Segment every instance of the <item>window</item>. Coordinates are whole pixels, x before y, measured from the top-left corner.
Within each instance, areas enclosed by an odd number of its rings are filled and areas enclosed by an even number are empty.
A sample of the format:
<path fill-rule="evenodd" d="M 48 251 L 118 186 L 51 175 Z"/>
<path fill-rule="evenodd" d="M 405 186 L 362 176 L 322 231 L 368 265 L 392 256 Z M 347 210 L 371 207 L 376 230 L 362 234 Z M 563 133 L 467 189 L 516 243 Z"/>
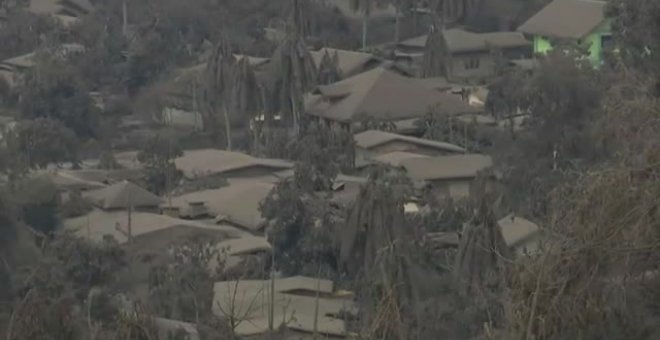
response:
<path fill-rule="evenodd" d="M 612 35 L 602 35 L 601 38 L 602 49 L 607 51 L 611 51 L 614 50 L 613 41 Z"/>
<path fill-rule="evenodd" d="M 479 67 L 479 58 L 469 58 L 464 61 L 464 65 L 465 69 L 471 70 L 472 69 L 478 69 Z"/>

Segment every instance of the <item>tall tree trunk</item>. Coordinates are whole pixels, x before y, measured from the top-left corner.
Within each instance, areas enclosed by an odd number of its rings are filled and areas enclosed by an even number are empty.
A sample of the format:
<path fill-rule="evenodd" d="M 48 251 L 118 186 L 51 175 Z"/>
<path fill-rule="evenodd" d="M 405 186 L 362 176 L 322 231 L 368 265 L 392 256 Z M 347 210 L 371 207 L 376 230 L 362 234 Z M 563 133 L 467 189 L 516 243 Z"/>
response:
<path fill-rule="evenodd" d="M 419 10 L 418 2 L 419 1 L 415 0 L 413 4 L 413 28 L 414 36 L 416 36 L 418 32 L 418 8 Z"/>
<path fill-rule="evenodd" d="M 401 16 L 401 12 L 399 6 L 396 7 L 395 20 L 395 25 L 394 42 L 398 44 L 400 40 L 400 34 Z"/>
<path fill-rule="evenodd" d="M 367 13 L 363 13 L 362 28 L 362 50 L 366 49 L 367 45 L 368 27 L 369 16 Z"/>
<path fill-rule="evenodd" d="M 228 110 L 226 106 L 227 105 L 223 105 L 223 115 L 225 128 L 226 142 L 226 149 L 231 152 L 232 148 L 231 127 Z"/>

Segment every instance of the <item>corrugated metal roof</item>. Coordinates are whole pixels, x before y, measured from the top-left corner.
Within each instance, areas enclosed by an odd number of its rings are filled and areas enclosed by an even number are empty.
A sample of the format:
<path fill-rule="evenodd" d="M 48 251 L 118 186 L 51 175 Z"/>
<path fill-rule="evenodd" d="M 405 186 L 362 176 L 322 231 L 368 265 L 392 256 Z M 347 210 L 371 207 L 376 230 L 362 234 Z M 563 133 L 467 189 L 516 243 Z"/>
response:
<path fill-rule="evenodd" d="M 605 21 L 605 17 L 604 13 L 606 2 L 593 0 L 555 0 L 548 5 L 525 22 L 518 30 L 524 33 L 559 38 L 579 39 L 585 37 Z"/>

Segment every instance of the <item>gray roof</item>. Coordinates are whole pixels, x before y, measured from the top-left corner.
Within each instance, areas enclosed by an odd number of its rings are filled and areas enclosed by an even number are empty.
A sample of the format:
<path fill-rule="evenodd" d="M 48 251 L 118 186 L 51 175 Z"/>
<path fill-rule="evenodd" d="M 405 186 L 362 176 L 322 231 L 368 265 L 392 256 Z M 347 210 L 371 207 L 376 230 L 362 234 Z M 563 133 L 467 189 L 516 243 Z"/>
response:
<path fill-rule="evenodd" d="M 214 149 L 195 150 L 185 151 L 183 156 L 175 159 L 176 167 L 183 172 L 186 177 L 191 178 L 222 174 L 232 171 L 238 171 L 255 167 L 261 167 L 272 168 L 274 172 L 291 168 L 293 167 L 292 163 L 284 160 L 259 158 L 254 157 L 243 153 Z"/>
<path fill-rule="evenodd" d="M 354 135 L 354 139 L 358 148 L 369 149 L 391 142 L 396 141 L 406 142 L 412 144 L 436 149 L 440 151 L 459 153 L 463 153 L 467 151 L 463 148 L 453 144 L 414 137 L 378 130 L 368 130 Z"/>
<path fill-rule="evenodd" d="M 372 158 L 376 162 L 388 165 L 395 167 L 400 167 L 403 161 L 412 158 L 426 158 L 430 156 L 416 154 L 416 153 L 401 151 L 394 151 L 379 155 Z"/>
<path fill-rule="evenodd" d="M 105 211 L 96 209 L 84 216 L 68 219 L 63 222 L 65 229 L 75 232 L 78 236 L 89 239 L 93 241 L 102 241 L 106 235 L 111 236 L 121 244 L 128 242 L 126 231 L 127 231 L 128 215 L 126 211 Z M 133 212 L 131 215 L 131 228 L 132 236 L 136 237 L 180 226 L 192 228 L 192 230 L 196 230 L 215 233 L 222 236 L 229 237 L 238 237 L 240 233 L 236 229 L 231 227 L 204 223 L 188 220 L 183 220 L 174 218 L 164 215 L 142 212 Z"/>
<path fill-rule="evenodd" d="M 605 17 L 604 13 L 606 2 L 593 0 L 555 0 L 533 16 L 517 29 L 519 31 L 528 34 L 538 35 L 557 38 L 562 38 L 579 39 L 585 37 L 605 21 Z"/>
<path fill-rule="evenodd" d="M 475 154 L 460 155 L 442 156 L 423 158 L 410 158 L 405 160 L 401 163 L 411 178 L 415 180 L 443 180 L 472 178 L 476 177 L 479 172 L 492 166 L 492 160 L 490 156 Z"/>
<path fill-rule="evenodd" d="M 500 228 L 505 241 L 509 247 L 515 247 L 539 232 L 539 227 L 534 223 L 524 218 L 515 216 L 511 214 L 498 221 L 498 225 Z"/>
<path fill-rule="evenodd" d="M 156 207 L 163 201 L 160 197 L 128 181 L 122 181 L 101 189 L 87 192 L 84 196 L 92 201 L 96 205 L 104 209 L 127 209 L 130 207 Z"/>
<path fill-rule="evenodd" d="M 461 100 L 458 96 L 439 92 L 425 86 L 414 79 L 405 77 L 382 67 L 378 67 L 368 71 L 327 86 L 319 86 L 315 92 L 317 96 L 307 100 L 307 111 L 313 115 L 341 122 L 357 122 L 364 119 L 389 120 L 398 120 L 421 117 L 434 110 L 442 114 L 455 114 L 472 112 L 476 111 Z"/>
<path fill-rule="evenodd" d="M 31 0 L 28 10 L 35 14 L 73 14 L 75 15 L 86 14 L 94 10 L 94 7 L 89 0 Z"/>
<path fill-rule="evenodd" d="M 99 182 L 86 180 L 78 177 L 68 172 L 60 171 L 45 171 L 41 172 L 37 172 L 36 175 L 45 177 L 51 180 L 56 187 L 60 190 L 79 190 L 81 191 L 95 189 L 99 189 L 105 187 L 104 183 Z"/>
<path fill-rule="evenodd" d="M 187 335 L 186 340 L 199 340 L 201 339 L 196 325 L 191 323 L 176 320 L 157 317 L 151 317 L 151 319 L 158 332 L 159 338 L 162 339 L 168 339 L 169 336 L 175 336 L 178 332 L 183 331 Z"/>
<path fill-rule="evenodd" d="M 526 46 L 530 44 L 520 32 L 495 32 L 479 33 L 467 31 L 459 28 L 453 28 L 443 31 L 443 37 L 449 51 L 454 53 L 478 51 L 487 51 L 494 48 L 509 48 Z M 399 46 L 424 49 L 429 35 L 424 35 L 400 42 Z"/>
<path fill-rule="evenodd" d="M 223 253 L 229 256 L 234 256 L 258 253 L 259 252 L 268 252 L 273 249 L 265 237 L 247 235 L 242 237 L 229 239 L 223 241 L 217 244 L 217 248 Z"/>
<path fill-rule="evenodd" d="M 346 336 L 346 326 L 344 321 L 335 317 L 343 311 L 354 312 L 355 307 L 351 299 L 345 296 L 339 296 L 335 293 L 332 281 L 299 276 L 275 280 L 275 287 L 273 295 L 276 327 L 284 324 L 290 329 L 299 331 L 310 332 L 314 330 L 315 313 L 318 307 L 317 329 L 319 333 L 336 336 Z M 228 311 L 234 310 L 234 317 L 244 320 L 234 330 L 239 335 L 246 336 L 262 334 L 268 330 L 268 315 L 270 296 L 270 280 L 241 280 L 218 282 L 214 284 L 214 294 L 213 313 L 219 317 L 227 317 Z M 318 291 L 321 296 L 317 299 L 314 294 Z M 306 290 L 308 294 L 296 294 Z"/>
<path fill-rule="evenodd" d="M 427 34 L 419 36 L 404 40 L 398 43 L 399 47 L 400 46 L 415 48 L 425 48 L 428 37 L 428 35 Z"/>
<path fill-rule="evenodd" d="M 351 76 L 360 72 L 371 63 L 376 65 L 382 61 L 372 54 L 368 53 L 354 51 L 329 48 L 322 48 L 317 51 L 311 51 L 310 53 L 318 69 L 323 58 L 326 53 L 332 58 L 336 52 L 338 59 L 339 69 L 343 77 Z"/>
<path fill-rule="evenodd" d="M 229 185 L 218 189 L 203 190 L 172 198 L 172 206 L 185 207 L 191 202 L 204 202 L 208 208 L 210 213 L 216 216 L 218 222 L 227 222 L 254 231 L 261 229 L 265 222 L 261 215 L 259 208 L 261 203 L 268 195 L 274 186 L 272 183 L 265 183 L 248 179 L 229 180 Z"/>
<path fill-rule="evenodd" d="M 448 50 L 454 53 L 481 51 L 487 51 L 495 48 L 511 48 L 531 45 L 520 32 L 500 32 L 478 33 L 471 32 L 460 29 L 450 29 L 443 32 L 443 36 Z"/>

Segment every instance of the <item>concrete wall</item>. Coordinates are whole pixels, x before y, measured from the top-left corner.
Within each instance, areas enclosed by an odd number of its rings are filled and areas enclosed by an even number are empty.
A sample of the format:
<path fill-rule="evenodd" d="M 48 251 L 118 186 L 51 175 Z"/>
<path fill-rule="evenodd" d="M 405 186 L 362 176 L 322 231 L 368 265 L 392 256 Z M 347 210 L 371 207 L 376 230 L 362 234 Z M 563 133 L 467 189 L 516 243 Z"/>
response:
<path fill-rule="evenodd" d="M 447 71 L 448 79 L 452 81 L 471 82 L 480 81 L 492 77 L 495 73 L 495 59 L 490 52 L 479 52 L 477 53 L 469 53 L 453 54 L 448 60 Z"/>
<path fill-rule="evenodd" d="M 456 200 L 467 198 L 470 196 L 471 187 L 473 180 L 471 179 L 457 179 L 453 180 L 444 180 L 432 181 L 430 184 L 430 193 L 433 198 L 440 201 L 450 198 Z"/>

